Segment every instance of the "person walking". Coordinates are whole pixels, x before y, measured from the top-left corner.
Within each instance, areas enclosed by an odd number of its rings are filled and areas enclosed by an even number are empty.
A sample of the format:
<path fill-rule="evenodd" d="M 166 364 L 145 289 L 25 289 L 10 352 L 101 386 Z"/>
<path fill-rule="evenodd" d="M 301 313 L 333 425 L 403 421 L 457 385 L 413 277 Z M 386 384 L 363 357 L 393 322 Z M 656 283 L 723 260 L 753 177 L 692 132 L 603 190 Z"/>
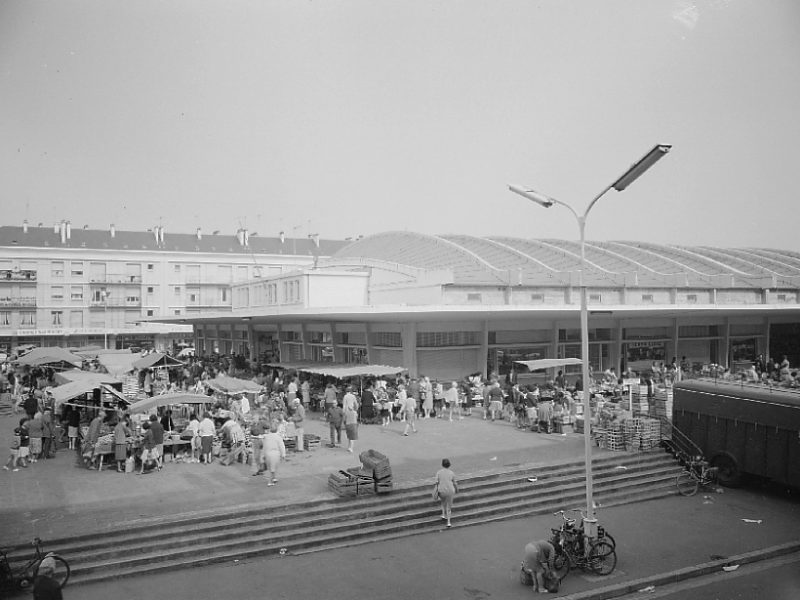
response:
<path fill-rule="evenodd" d="M 204 412 L 203 419 L 200 423 L 198 432 L 200 437 L 201 447 L 201 456 L 206 466 L 212 462 L 212 449 L 213 439 L 216 432 L 214 421 L 212 420 L 209 412 Z"/>
<path fill-rule="evenodd" d="M 260 417 L 250 425 L 250 437 L 252 454 L 251 459 L 251 476 L 256 476 L 261 474 L 265 471 L 263 453 L 263 438 L 266 433 L 265 421 Z"/>
<path fill-rule="evenodd" d="M 401 407 L 401 411 L 403 412 L 405 421 L 405 426 L 403 434 L 405 436 L 409 436 L 409 428 L 411 428 L 415 434 L 417 430 L 415 426 L 415 422 L 417 406 L 417 400 L 412 396 L 406 396 Z"/>
<path fill-rule="evenodd" d="M 32 419 L 28 421 L 29 436 L 30 440 L 29 444 L 30 458 L 30 463 L 37 463 L 42 454 L 43 420 L 43 416 L 41 412 L 37 411 Z"/>
<path fill-rule="evenodd" d="M 125 462 L 127 459 L 127 439 L 131 434 L 130 430 L 126 421 L 127 417 L 123 417 L 118 420 L 115 426 L 114 431 L 115 457 L 117 464 L 117 471 L 121 473 L 125 473 Z"/>
<path fill-rule="evenodd" d="M 348 452 L 353 453 L 355 441 L 358 439 L 358 412 L 353 403 L 346 404 L 343 410 L 345 430 L 348 441 Z"/>
<path fill-rule="evenodd" d="M 278 432 L 278 427 L 277 423 L 273 422 L 270 427 L 270 432 L 264 436 L 263 445 L 263 450 L 266 460 L 266 466 L 270 473 L 270 478 L 267 484 L 269 486 L 273 486 L 278 482 L 277 477 L 277 472 L 280 461 L 286 458 L 286 448 L 282 437 Z"/>
<path fill-rule="evenodd" d="M 344 413 L 342 407 L 335 403 L 328 405 L 327 413 L 327 417 L 330 430 L 330 447 L 335 447 L 341 444 L 342 425 L 344 418 Z"/>
<path fill-rule="evenodd" d="M 42 443 L 42 459 L 54 458 L 57 452 L 56 433 L 56 425 L 53 419 L 51 409 L 46 409 L 43 414 Z"/>
<path fill-rule="evenodd" d="M 436 488 L 441 506 L 442 512 L 442 519 L 446 521 L 446 528 L 451 528 L 451 518 L 452 506 L 454 497 L 458 491 L 458 486 L 455 474 L 450 468 L 452 466 L 450 460 L 446 458 L 441 461 L 442 468 L 436 472 Z"/>
<path fill-rule="evenodd" d="M 304 431 L 305 409 L 300 398 L 296 398 L 292 402 L 294 408 L 291 418 L 295 425 L 296 441 L 296 452 L 305 452 L 304 443 Z"/>
<path fill-rule="evenodd" d="M 449 412 L 449 421 L 453 422 L 453 416 L 454 410 L 459 416 L 459 420 L 464 418 L 460 415 L 459 406 L 459 398 L 458 383 L 454 380 L 448 389 L 444 394 L 444 398 Z"/>
<path fill-rule="evenodd" d="M 155 459 L 157 464 L 158 470 L 161 470 L 163 466 L 164 444 L 164 429 L 159 420 L 155 414 L 151 414 L 149 418 L 150 424 L 150 429 L 152 433 L 154 442 Z"/>
<path fill-rule="evenodd" d="M 533 590 L 534 592 L 547 593 L 546 583 L 545 578 L 550 579 L 554 569 L 555 550 L 552 544 L 545 540 L 539 540 L 528 543 L 525 547 L 525 556 L 522 563 L 522 569 L 531 575 Z"/>
<path fill-rule="evenodd" d="M 67 421 L 67 425 L 69 445 L 69 450 L 74 450 L 78 448 L 77 442 L 79 435 L 79 429 L 81 416 L 80 411 L 77 407 L 72 407 L 68 414 Z"/>

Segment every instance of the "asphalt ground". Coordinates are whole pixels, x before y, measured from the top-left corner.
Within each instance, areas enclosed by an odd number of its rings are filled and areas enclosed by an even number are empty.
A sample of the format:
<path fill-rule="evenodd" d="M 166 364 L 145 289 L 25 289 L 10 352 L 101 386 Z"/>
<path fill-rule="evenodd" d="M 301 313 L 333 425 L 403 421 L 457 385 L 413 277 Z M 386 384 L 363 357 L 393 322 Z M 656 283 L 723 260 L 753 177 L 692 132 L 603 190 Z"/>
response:
<path fill-rule="evenodd" d="M 326 485 L 331 472 L 360 465 L 358 453 L 373 448 L 390 458 L 395 486 L 413 485 L 433 478 L 443 458 L 449 458 L 456 473 L 464 476 L 522 465 L 584 459 L 584 442 L 581 434 L 541 434 L 519 430 L 507 422 L 483 420 L 478 410 L 473 416 L 451 422 L 446 419 L 425 419 L 417 421 L 418 433 L 403 437 L 403 423 L 395 422 L 386 430 L 379 425 L 360 425 L 354 454 L 347 453 L 344 433 L 342 447 L 328 449 L 329 429 L 318 413 L 310 413 L 304 432 L 321 436 L 321 448 L 301 453 L 289 452 L 287 460 L 279 467 L 278 486 L 266 487 L 266 477 L 253 477 L 249 466 L 239 464 L 226 467 L 215 461 L 211 465 L 166 462 L 162 471 L 144 475 L 118 474 L 114 467 L 98 472 L 81 467 L 75 450 L 59 449 L 55 458 L 41 461 L 17 472 L 0 471 L 0 546 L 30 541 L 35 535 L 47 539 L 94 531 L 116 529 L 128 522 L 162 518 L 174 513 L 204 511 L 255 503 L 267 506 L 332 497 Z M 0 445 L 6 449 L 18 416 L 0 418 Z M 598 455 L 607 451 L 595 449 Z"/>
<path fill-rule="evenodd" d="M 417 422 L 418 433 L 402 437 L 403 425 L 395 421 L 388 430 L 376 425 L 361 425 L 354 455 L 341 448 L 327 448 L 328 426 L 312 413 L 305 432 L 322 436 L 322 446 L 315 451 L 293 454 L 280 467 L 278 486 L 267 487 L 265 477 L 251 477 L 249 467 L 166 462 L 163 471 L 147 475 L 118 474 L 115 470 L 92 471 L 79 467 L 76 453 L 61 449 L 55 459 L 42 461 L 18 472 L 0 471 L 0 547 L 23 543 L 37 536 L 46 539 L 122 528 L 127 523 L 154 523 L 180 512 L 213 513 L 221 507 L 284 505 L 293 502 L 331 498 L 326 482 L 330 472 L 358 465 L 358 452 L 372 447 L 389 457 L 398 488 L 432 480 L 443 456 L 451 459 L 455 472 L 463 477 L 522 466 L 583 459 L 584 445 L 582 434 L 539 434 L 518 430 L 508 423 L 484 421 L 476 410 L 476 415 L 453 422 L 434 418 Z M 579 573 L 570 575 L 560 595 L 596 600 L 720 570 L 734 556 L 750 562 L 800 549 L 800 506 L 796 496 L 772 488 L 710 491 L 688 498 L 676 496 L 654 501 L 599 509 L 600 521 L 617 540 L 621 560 L 613 576 L 601 578 Z M 481 572 L 496 573 L 493 594 L 515 598 L 522 586 L 511 588 L 523 545 L 532 539 L 546 537 L 558 519 L 547 515 L 483 526 L 458 528 L 456 503 L 453 530 L 337 550 L 336 557 L 369 555 L 378 565 L 385 551 L 397 565 L 409 560 L 408 569 L 423 569 L 414 563 L 415 549 L 429 544 L 447 560 L 441 564 L 466 581 L 476 579 L 470 590 L 483 590 L 488 584 L 478 585 Z M 0 418 L 0 444 L 7 444 L 19 416 Z M 303 564 L 328 564 L 315 554 L 288 558 L 299 563 L 289 571 L 303 572 Z M 409 582 L 408 595 L 387 597 L 433 597 L 425 593 L 409 593 L 424 580 Z M 473 593 L 451 595 L 444 579 L 439 597 L 475 597 Z M 160 581 L 169 575 L 148 575 L 148 581 Z M 297 582 L 297 592 L 301 598 L 306 582 Z M 477 553 L 481 562 L 475 566 L 476 546 L 488 545 Z M 614 453 L 594 448 L 595 455 Z M 396 585 L 387 580 L 383 583 L 396 591 Z"/>

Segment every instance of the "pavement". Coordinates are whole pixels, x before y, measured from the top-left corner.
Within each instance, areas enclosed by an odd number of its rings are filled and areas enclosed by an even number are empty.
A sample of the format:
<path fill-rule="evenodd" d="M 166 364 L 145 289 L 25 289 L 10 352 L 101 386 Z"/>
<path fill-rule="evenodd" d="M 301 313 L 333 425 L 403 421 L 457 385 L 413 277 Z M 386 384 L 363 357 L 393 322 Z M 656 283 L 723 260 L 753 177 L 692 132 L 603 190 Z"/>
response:
<path fill-rule="evenodd" d="M 118 474 L 115 470 L 92 471 L 79 467 L 75 452 L 60 449 L 55 459 L 40 462 L 18 472 L 0 471 L 0 547 L 28 542 L 36 535 L 45 540 L 83 533 L 117 530 L 126 524 L 154 522 L 179 512 L 213 512 L 221 507 L 284 505 L 293 502 L 332 498 L 326 484 L 330 472 L 358 465 L 358 452 L 372 448 L 390 457 L 396 487 L 431 481 L 443 457 L 449 457 L 458 476 L 462 477 L 518 467 L 582 459 L 584 451 L 582 434 L 548 435 L 517 430 L 508 423 L 485 421 L 477 414 L 462 420 L 430 419 L 417 422 L 418 433 L 405 437 L 397 421 L 386 430 L 378 425 L 361 425 L 354 455 L 341 448 L 327 448 L 328 426 L 312 412 L 305 432 L 322 436 L 322 447 L 311 452 L 291 454 L 280 468 L 278 486 L 267 487 L 264 477 L 252 477 L 246 465 L 166 463 L 163 471 L 147 475 Z M 590 578 L 585 584 L 561 591 L 583 599 L 613 597 L 655 585 L 660 581 L 678 580 L 717 570 L 731 561 L 758 561 L 773 555 L 800 552 L 800 505 L 797 494 L 771 489 L 724 490 L 688 498 L 670 497 L 667 510 L 656 501 L 599 510 L 601 521 L 621 544 L 627 545 L 616 574 L 609 578 Z M 541 530 L 541 537 L 558 524 L 550 516 L 538 516 L 526 521 L 525 535 Z M 18 417 L 0 417 L 0 444 L 7 444 Z M 491 535 L 519 535 L 510 522 L 491 525 Z M 419 535 L 391 543 L 414 547 Z M 716 549 L 714 559 L 705 549 L 711 541 Z M 667 537 L 679 529 L 685 533 L 681 537 Z M 594 448 L 595 456 L 613 453 Z"/>

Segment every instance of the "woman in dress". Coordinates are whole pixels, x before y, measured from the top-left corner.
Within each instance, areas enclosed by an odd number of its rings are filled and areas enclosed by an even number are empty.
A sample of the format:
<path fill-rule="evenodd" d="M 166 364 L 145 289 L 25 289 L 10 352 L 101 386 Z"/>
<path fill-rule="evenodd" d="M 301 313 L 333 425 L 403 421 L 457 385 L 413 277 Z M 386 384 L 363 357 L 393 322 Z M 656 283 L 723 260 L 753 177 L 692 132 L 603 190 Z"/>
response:
<path fill-rule="evenodd" d="M 442 460 L 442 468 L 436 474 L 436 483 L 442 510 L 442 519 L 446 521 L 446 528 L 451 528 L 451 513 L 454 496 L 458 491 L 458 484 L 454 473 L 450 468 L 451 464 L 448 458 Z"/>
<path fill-rule="evenodd" d="M 281 460 L 286 458 L 286 448 L 282 437 L 278 432 L 278 426 L 276 422 L 273 422 L 270 427 L 270 432 L 265 435 L 263 439 L 263 446 L 262 450 L 265 456 L 267 468 L 270 473 L 270 479 L 266 485 L 273 486 L 278 482 L 276 477 L 278 466 Z"/>
<path fill-rule="evenodd" d="M 131 433 L 126 421 L 127 417 L 124 417 L 119 419 L 114 428 L 115 459 L 117 462 L 117 471 L 121 473 L 125 473 L 125 462 L 127 459 L 127 439 L 131 434 Z"/>

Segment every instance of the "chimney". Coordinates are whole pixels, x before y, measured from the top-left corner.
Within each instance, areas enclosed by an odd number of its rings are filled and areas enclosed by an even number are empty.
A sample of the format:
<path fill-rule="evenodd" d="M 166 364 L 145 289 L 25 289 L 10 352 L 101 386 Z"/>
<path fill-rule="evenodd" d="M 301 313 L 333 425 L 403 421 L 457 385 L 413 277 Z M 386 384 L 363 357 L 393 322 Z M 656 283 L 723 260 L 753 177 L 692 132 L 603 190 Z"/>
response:
<path fill-rule="evenodd" d="M 60 224 L 60 230 L 61 244 L 65 244 L 67 240 L 66 229 L 66 221 L 62 220 Z"/>
<path fill-rule="evenodd" d="M 284 231 L 280 231 L 279 234 L 280 243 L 282 244 L 285 243 L 285 235 Z"/>
<path fill-rule="evenodd" d="M 116 231 L 115 229 L 115 225 L 112 223 L 110 226 L 110 235 L 113 239 L 115 236 Z"/>
<path fill-rule="evenodd" d="M 71 221 L 66 221 L 66 238 L 68 241 L 71 237 Z"/>
<path fill-rule="evenodd" d="M 202 238 L 202 231 L 200 227 L 199 226 L 196 230 L 196 236 L 197 240 L 201 240 Z"/>
<path fill-rule="evenodd" d="M 164 228 L 163 226 L 159 226 L 159 240 L 160 244 L 164 245 Z"/>
<path fill-rule="evenodd" d="M 248 229 L 245 228 L 243 231 L 243 236 L 244 246 L 247 247 L 249 246 L 249 233 Z"/>
<path fill-rule="evenodd" d="M 159 226 L 155 226 L 152 231 L 153 231 L 154 237 L 157 244 L 159 243 Z"/>
<path fill-rule="evenodd" d="M 26 218 L 23 222 L 23 233 L 27 234 L 28 232 L 28 222 Z"/>
<path fill-rule="evenodd" d="M 239 228 L 236 233 L 236 236 L 238 241 L 241 246 L 244 246 L 244 230 L 241 228 Z"/>
<path fill-rule="evenodd" d="M 59 223 L 57 222 L 55 222 L 53 228 L 54 235 L 55 234 L 59 234 L 60 228 Z"/>

